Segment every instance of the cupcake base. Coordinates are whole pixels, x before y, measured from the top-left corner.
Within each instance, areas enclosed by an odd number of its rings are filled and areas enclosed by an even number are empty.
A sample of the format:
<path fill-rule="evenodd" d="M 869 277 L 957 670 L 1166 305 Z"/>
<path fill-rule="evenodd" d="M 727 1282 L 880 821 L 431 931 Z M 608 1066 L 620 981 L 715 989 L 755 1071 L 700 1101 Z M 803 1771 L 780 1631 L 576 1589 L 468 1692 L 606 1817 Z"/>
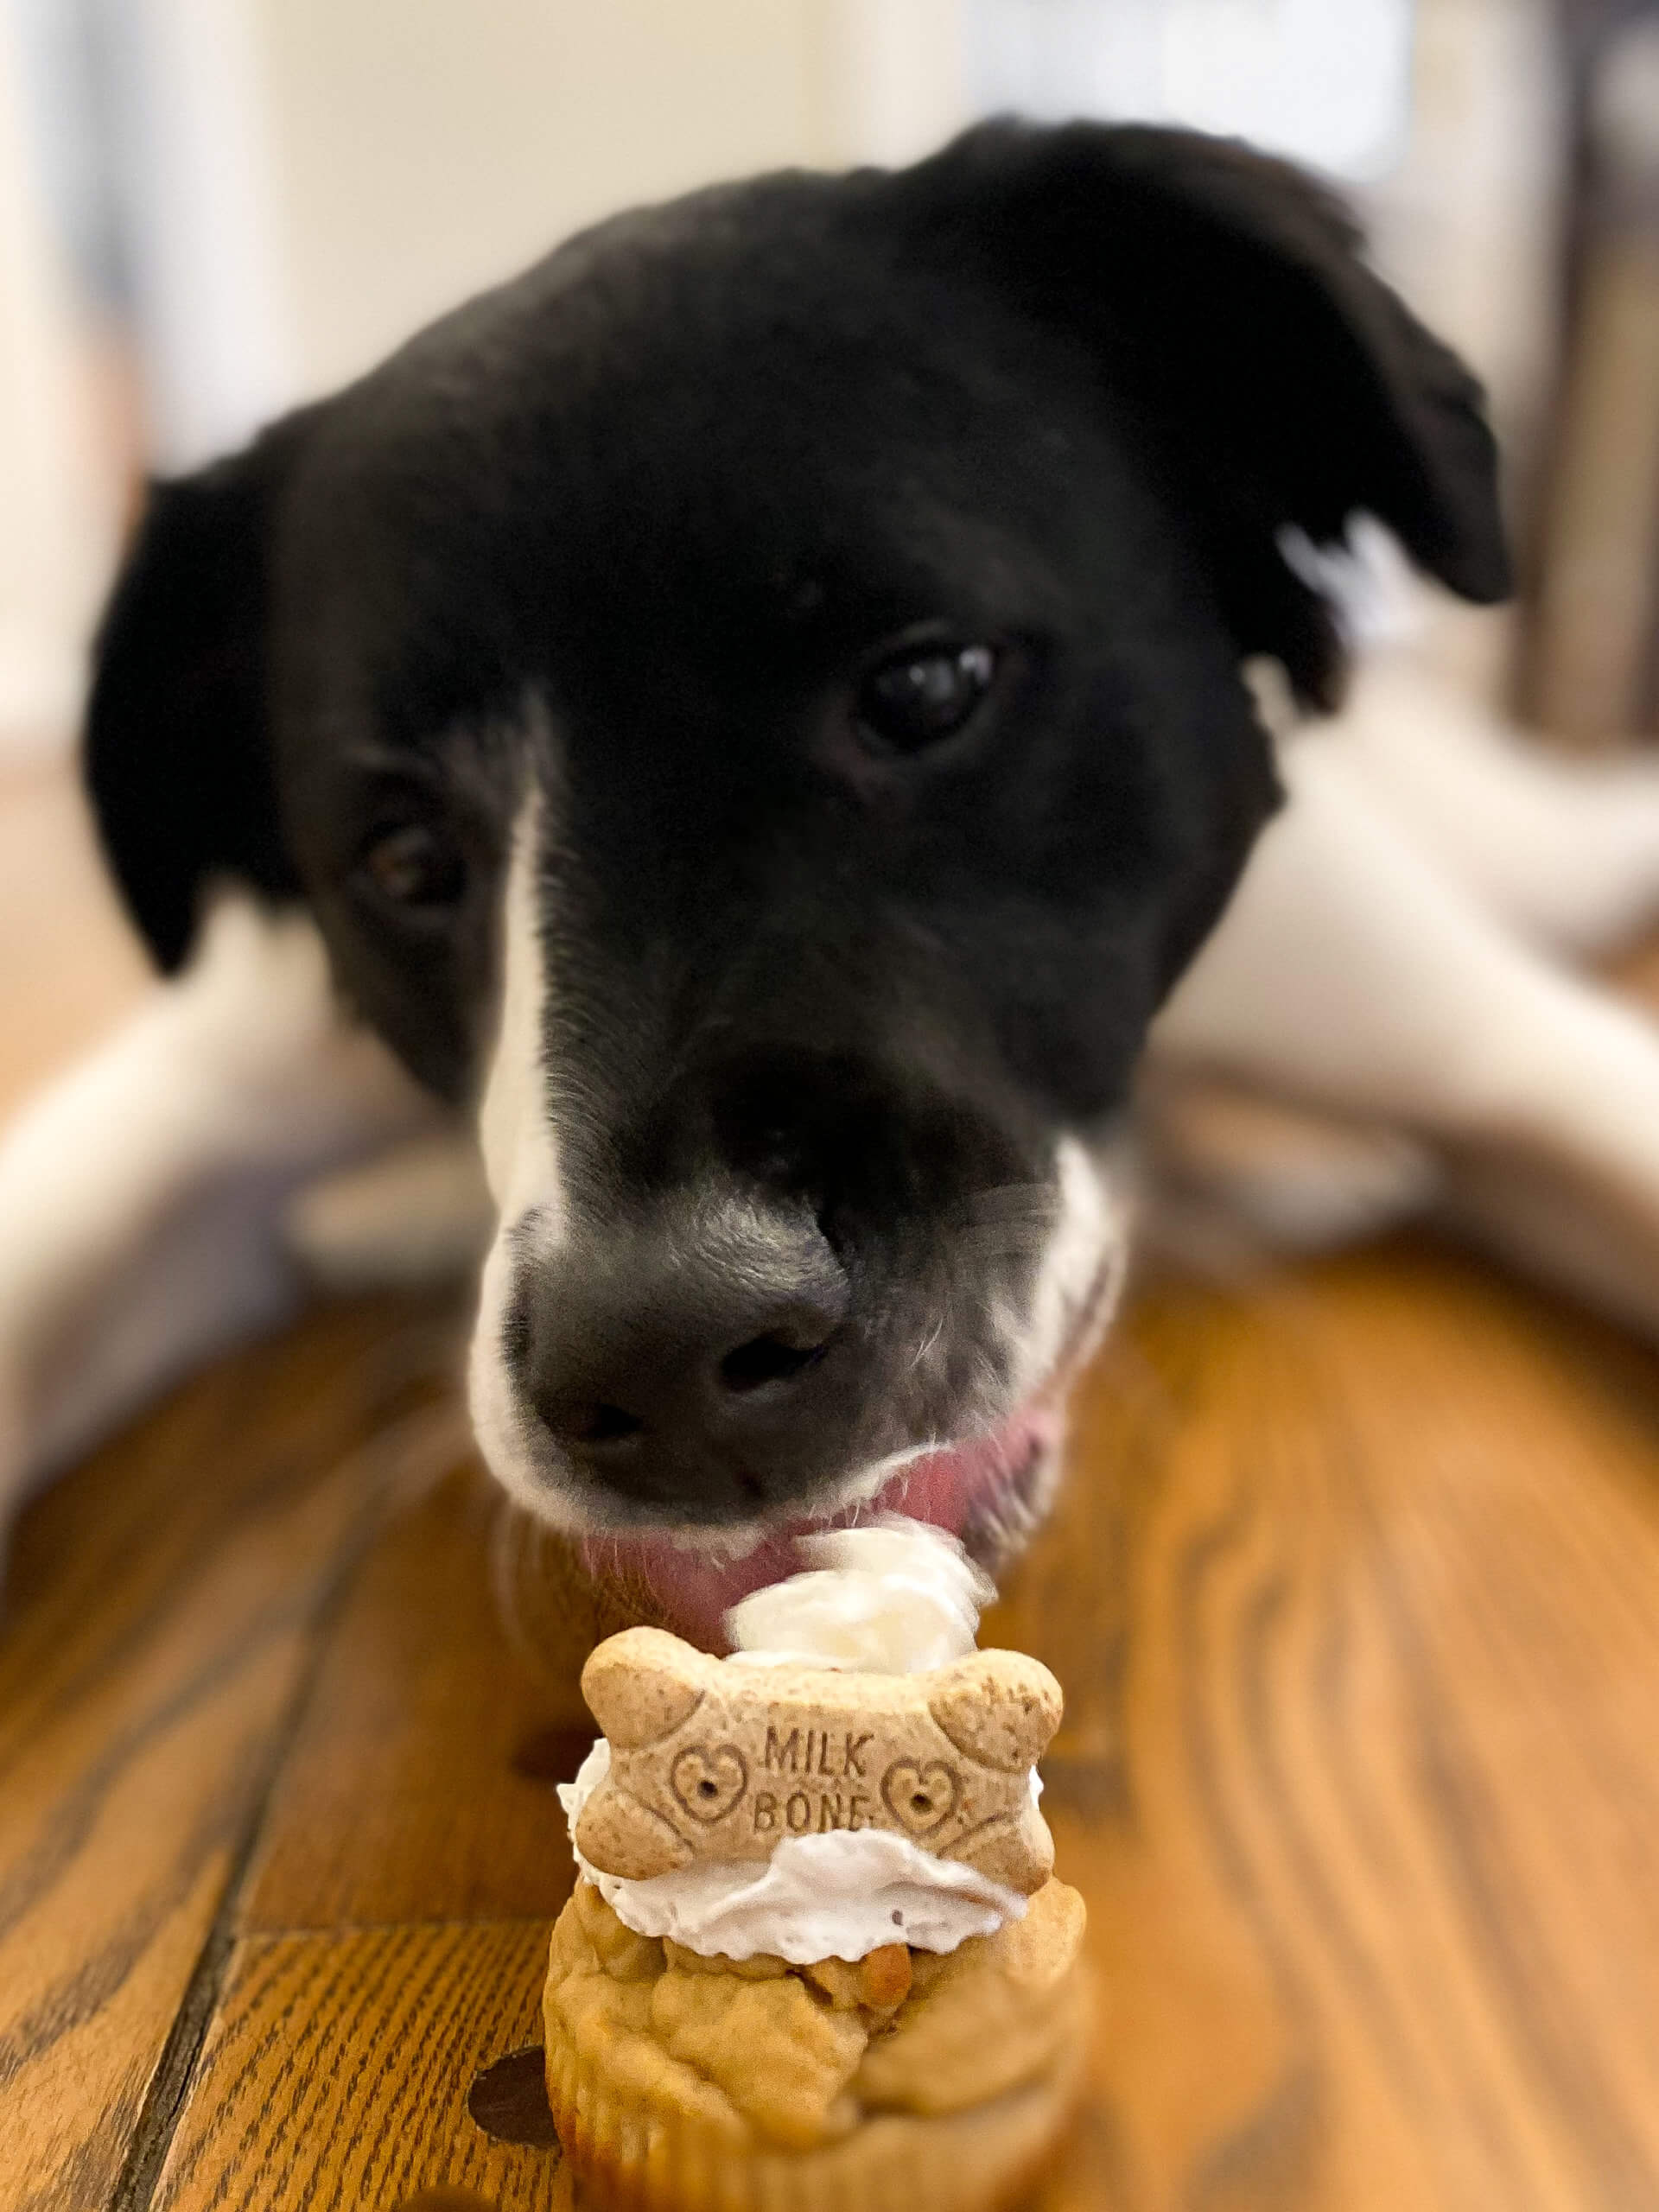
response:
<path fill-rule="evenodd" d="M 651 1990 L 641 1940 L 629 1938 L 594 1897 L 574 1900 L 565 1911 L 613 1942 L 613 1963 L 638 1993 L 621 1999 L 591 1977 L 573 2005 L 569 1961 L 577 1930 L 562 1920 L 566 1960 L 556 1935 L 545 2004 L 547 2089 L 560 2142 L 586 2202 L 610 2212 L 1003 2212 L 1033 2185 L 1054 2153 L 1080 2092 L 1089 2044 L 1090 1986 L 1077 1949 L 1081 1933 L 1081 1902 L 1055 1884 L 1058 1909 L 1038 1914 L 1025 1940 L 980 1939 L 955 1956 L 947 2007 L 925 1995 L 897 2012 L 889 2034 L 869 2046 L 886 2061 L 868 2076 L 878 2108 L 858 2109 L 861 2074 L 852 2077 L 834 2139 L 788 2146 L 747 2121 L 713 2083 L 665 2063 L 649 2025 Z M 973 2056 L 995 2038 L 1009 2046 L 1019 2010 L 1041 2028 L 1018 2079 L 1005 2078 L 997 2093 L 963 2102 L 958 2093 L 975 2080 Z M 894 2095 L 892 2057 L 904 2049 L 911 2054 L 904 2093 Z M 747 2062 L 738 2091 L 748 2088 Z"/>
<path fill-rule="evenodd" d="M 549 2094 L 561 2145 L 589 2203 L 607 2212 L 1005 2212 L 1037 2183 L 1053 2155 L 1077 2101 L 1083 2069 L 1083 2049 L 1054 2076 L 968 2111 L 936 2117 L 884 2113 L 867 2120 L 842 2142 L 799 2153 L 724 2144 L 718 2136 L 668 2120 L 616 2096 L 573 2061 L 556 2062 L 549 2046 Z"/>

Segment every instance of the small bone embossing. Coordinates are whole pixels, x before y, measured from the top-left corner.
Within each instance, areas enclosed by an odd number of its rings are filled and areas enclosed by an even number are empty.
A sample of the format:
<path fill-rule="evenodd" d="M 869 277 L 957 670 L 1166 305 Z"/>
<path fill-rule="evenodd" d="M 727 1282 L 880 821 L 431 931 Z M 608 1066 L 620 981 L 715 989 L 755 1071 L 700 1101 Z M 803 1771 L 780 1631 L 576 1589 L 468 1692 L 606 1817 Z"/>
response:
<path fill-rule="evenodd" d="M 898 1760 L 890 1766 L 881 1780 L 881 1797 L 902 1828 L 919 1840 L 946 1827 L 962 1798 L 962 1783 L 956 1770 L 941 1760 L 921 1765 L 912 1760 Z"/>
<path fill-rule="evenodd" d="M 747 1786 L 747 1765 L 741 1751 L 728 1744 L 711 1748 L 700 1744 L 688 1746 L 677 1756 L 670 1770 L 670 1787 L 680 1807 L 699 1823 L 710 1824 L 723 1819 L 741 1800 Z"/>
<path fill-rule="evenodd" d="M 759 1668 L 716 1660 L 658 1629 L 633 1629 L 607 1641 L 590 1656 L 582 1686 L 611 1745 L 610 1774 L 589 1795 L 576 1824 L 575 1844 L 598 1870 L 639 1880 L 697 1860 L 764 1861 L 784 1838 L 873 1828 L 886 1830 L 942 1857 L 958 1858 L 1028 1895 L 1042 1884 L 1052 1864 L 1052 1842 L 1030 1795 L 1027 1776 L 1058 1725 L 1062 1701 L 1054 1679 L 1038 1662 L 1013 1652 L 976 1652 L 944 1668 L 913 1675 L 863 1675 L 785 1662 Z"/>

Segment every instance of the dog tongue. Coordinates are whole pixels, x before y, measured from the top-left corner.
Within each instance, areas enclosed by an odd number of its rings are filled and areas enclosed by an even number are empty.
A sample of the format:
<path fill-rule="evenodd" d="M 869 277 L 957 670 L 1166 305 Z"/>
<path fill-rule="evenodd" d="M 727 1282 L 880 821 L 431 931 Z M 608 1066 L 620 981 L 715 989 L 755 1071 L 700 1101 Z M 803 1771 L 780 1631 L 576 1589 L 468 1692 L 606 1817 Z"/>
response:
<path fill-rule="evenodd" d="M 590 1539 L 582 1546 L 583 1567 L 590 1574 L 644 1585 L 651 1600 L 678 1632 L 705 1649 L 721 1654 L 728 1649 L 723 1626 L 726 1612 L 754 1590 L 791 1575 L 800 1565 L 795 1551 L 796 1528 L 771 1534 L 746 1555 L 735 1559 L 682 1548 L 665 1540 Z"/>
<path fill-rule="evenodd" d="M 804 1519 L 770 1532 L 748 1553 L 735 1558 L 683 1547 L 666 1539 L 592 1538 L 582 1546 L 584 1569 L 596 1577 L 643 1583 L 655 1605 L 680 1633 L 709 1650 L 728 1650 L 724 1617 L 752 1592 L 797 1573 L 804 1564 L 798 1540 L 825 1529 L 846 1527 L 878 1514 L 897 1516 L 961 1535 L 976 1508 L 991 1505 L 1038 1452 L 1058 1443 L 1060 1418 L 1046 1406 L 1023 1408 L 992 1434 L 919 1456 L 903 1465 L 873 1499 L 827 1519 Z"/>

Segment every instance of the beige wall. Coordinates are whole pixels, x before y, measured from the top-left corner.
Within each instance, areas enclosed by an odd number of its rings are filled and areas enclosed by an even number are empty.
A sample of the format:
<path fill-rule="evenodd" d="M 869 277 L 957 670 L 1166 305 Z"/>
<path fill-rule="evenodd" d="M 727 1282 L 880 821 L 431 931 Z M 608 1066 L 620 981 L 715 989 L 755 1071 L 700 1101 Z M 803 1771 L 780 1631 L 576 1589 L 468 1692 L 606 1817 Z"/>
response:
<path fill-rule="evenodd" d="M 1562 92 L 1554 70 L 1557 26 L 1550 0 L 1419 0 L 1411 138 L 1403 166 L 1374 196 L 1370 223 L 1380 262 L 1423 317 L 1470 360 L 1486 383 L 1503 448 L 1510 512 L 1522 537 L 1554 365 L 1560 190 L 1565 157 Z M 1507 695 L 1516 619 L 1513 609 L 1473 609 L 1426 585 L 1417 594 L 1425 631 L 1418 650 L 1442 671 L 1497 702 Z"/>
<path fill-rule="evenodd" d="M 161 320 L 149 350 L 180 419 L 157 443 L 166 466 L 191 465 L 287 402 L 357 374 L 434 314 L 535 257 L 570 230 L 618 207 L 780 163 L 908 160 L 946 136 L 967 112 L 963 0 L 130 0 L 151 30 L 160 161 L 150 212 L 162 252 Z M 1377 198 L 1383 257 L 1493 380 L 1501 415 L 1524 454 L 1548 359 L 1551 261 L 1547 0 L 1419 0 L 1419 107 L 1410 159 Z M 76 406 L 47 243 L 30 212 L 0 16 L 0 745 L 23 724 L 62 726 L 112 529 L 112 502 Z M 1503 620 L 1445 607 L 1434 617 L 1471 671 L 1490 683 L 1504 654 Z"/>
<path fill-rule="evenodd" d="M 94 397 L 86 360 L 38 204 L 25 131 L 18 71 L 4 14 L 0 11 L 0 768 L 46 746 L 60 746 L 78 711 L 85 641 L 93 621 L 118 525 L 118 499 L 100 476 L 94 451 Z"/>
<path fill-rule="evenodd" d="M 572 229 L 621 205 L 671 194 L 715 178 L 787 163 L 832 163 L 866 154 L 905 156 L 951 127 L 961 105 L 953 0 L 253 0 L 266 67 L 278 222 L 302 382 L 316 390 L 363 368 L 409 331 L 469 292 L 526 263 Z"/>

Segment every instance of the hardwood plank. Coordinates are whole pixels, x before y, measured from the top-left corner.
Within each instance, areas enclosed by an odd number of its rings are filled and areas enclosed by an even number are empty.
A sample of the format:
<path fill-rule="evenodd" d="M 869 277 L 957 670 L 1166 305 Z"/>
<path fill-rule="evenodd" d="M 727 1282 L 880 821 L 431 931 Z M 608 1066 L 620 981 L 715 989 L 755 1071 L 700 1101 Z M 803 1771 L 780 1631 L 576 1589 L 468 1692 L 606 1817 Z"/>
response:
<path fill-rule="evenodd" d="M 552 1782 L 569 1777 L 595 1732 L 577 1688 L 582 1661 L 608 1625 L 585 1586 L 532 1578 L 514 1607 L 512 1570 L 538 1548 L 534 1535 L 506 1521 L 504 1497 L 470 1460 L 388 1529 L 355 1585 L 322 1663 L 316 1691 L 269 1815 L 241 1925 L 245 1933 L 432 1919 L 552 1918 L 570 1891 L 575 1868 Z"/>
<path fill-rule="evenodd" d="M 1638 1851 L 1654 1797 L 1659 1649 L 1648 1599 L 1659 1563 L 1659 1369 L 1648 1355 L 1434 1251 L 1402 1247 L 1229 1294 L 1170 1284 L 1144 1294 L 1084 1392 L 1074 1480 L 987 1631 L 1042 1652 L 1068 1681 L 1069 1714 L 1048 1777 L 1064 1868 L 1088 1893 L 1104 2003 L 1092 2101 L 1044 2212 L 1162 2205 L 1620 2207 L 1656 2202 L 1655 1916 Z M 539 1714 L 570 1729 L 569 1671 L 489 1691 L 515 1674 L 486 1591 L 486 1524 L 457 1483 L 390 1533 L 343 1619 L 302 1745 L 277 1795 L 254 1916 L 380 1917 L 398 1902 L 427 1916 L 532 1899 L 557 1821 L 538 1811 L 531 1843 L 509 1769 L 517 1729 Z M 353 2187 L 482 2188 L 457 2121 L 431 2168 L 353 2171 Z M 233 2202 L 264 2137 L 255 2128 L 239 2159 L 219 2152 L 213 2188 Z M 385 2032 L 359 1990 L 352 2037 L 378 2050 Z"/>
<path fill-rule="evenodd" d="M 1659 1796 L 1659 1364 L 1648 1354 L 1434 1251 L 1404 1247 L 1302 1270 L 1235 1295 L 1168 1285 L 1147 1295 L 1084 1389 L 1073 1484 L 988 1632 L 1039 1651 L 1064 1670 L 1072 1705 L 1047 1797 L 1065 1872 L 1085 1890 L 1105 2001 L 1085 2142 L 1052 2206 L 1332 2208 L 1640 2208 L 1659 2202 L 1659 1904 L 1646 1863 Z"/>
<path fill-rule="evenodd" d="M 397 1465 L 358 1447 L 418 1400 L 433 1336 L 432 1309 L 387 1300 L 318 1314 L 292 1337 L 226 1361 L 36 1503 L 21 1523 L 10 1568 L 6 1633 L 0 1643 L 0 2105 L 4 2110 L 3 2198 L 10 2212 L 82 2211 L 106 2202 L 129 2156 L 157 2066 L 254 1816 L 305 1673 L 320 1611 Z"/>
<path fill-rule="evenodd" d="M 559 2198 L 557 2152 L 492 2141 L 468 2116 L 467 2094 L 480 2067 L 537 2037 L 549 1929 L 540 1922 L 375 1928 L 346 1933 L 251 1937 L 237 1948 L 221 2005 L 154 2199 L 156 2212 L 264 2212 L 302 2205 L 309 2212 L 393 2212 L 393 2208 L 476 2199 L 491 2212 L 543 2212 Z"/>
<path fill-rule="evenodd" d="M 1642 1856 L 1658 1797 L 1659 1365 L 1646 1353 L 1431 1249 L 1400 1247 L 1230 1292 L 1166 1284 L 1144 1294 L 1083 1393 L 1075 1477 L 988 1631 L 1041 1652 L 1066 1679 L 1071 1705 L 1048 1778 L 1064 1868 L 1087 1892 L 1105 2001 L 1090 2109 L 1043 2212 L 1167 2206 L 1621 2208 L 1659 2202 L 1659 1924 Z M 460 1471 L 382 1530 L 312 1667 L 313 1698 L 273 1788 L 229 1980 L 156 2200 L 166 2203 L 551 2203 L 559 2188 L 545 2156 L 486 2142 L 463 2114 L 472 2071 L 532 2033 L 545 1919 L 568 1880 L 562 1830 L 543 1789 L 512 1768 L 528 1736 L 586 1733 L 573 1699 L 575 1664 L 600 1623 L 555 1594 L 530 1629 L 546 1672 L 528 1665 L 501 1624 L 489 1569 L 493 1505 Z M 242 1509 L 209 1490 L 180 1523 L 141 1469 L 137 1489 L 76 1510 L 71 1484 L 27 1531 L 21 1616 L 0 1709 L 26 1735 L 39 1680 L 79 1613 L 94 1625 L 79 1675 L 103 1697 L 175 1608 Z M 48 2203 L 101 2202 L 192 1947 L 157 1941 L 70 2055 L 112 2133 L 47 2143 Z M 233 1393 L 237 1431 L 289 1459 L 268 1507 L 315 1447 L 294 1437 L 295 1407 L 248 1391 Z M 296 1393 L 315 1422 L 360 1385 L 372 1331 Z M 143 1602 L 124 1643 L 99 1592 L 110 1561 L 79 1541 L 90 1510 Z M 178 1910 L 199 1942 L 224 1878 L 217 1860 Z M 91 1772 L 121 1708 L 59 1738 Z M 200 1737 L 238 1789 L 235 1725 Z M 183 1759 L 156 1785 L 169 1797 L 201 1780 Z M 184 1438 L 169 1456 L 200 1464 L 204 1444 Z"/>

